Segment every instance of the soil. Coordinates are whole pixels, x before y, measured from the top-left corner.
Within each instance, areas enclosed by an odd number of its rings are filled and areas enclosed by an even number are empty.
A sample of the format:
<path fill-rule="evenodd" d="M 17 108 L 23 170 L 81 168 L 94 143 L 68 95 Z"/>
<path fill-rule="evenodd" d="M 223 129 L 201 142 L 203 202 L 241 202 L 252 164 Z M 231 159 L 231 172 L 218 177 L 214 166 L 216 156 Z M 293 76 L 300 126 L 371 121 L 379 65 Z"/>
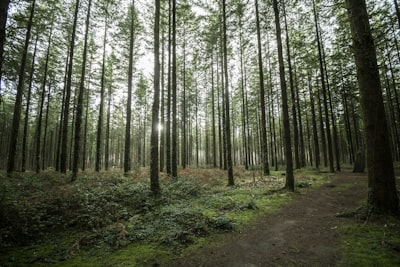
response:
<path fill-rule="evenodd" d="M 277 213 L 260 218 L 253 224 L 241 232 L 228 235 L 218 247 L 205 248 L 195 255 L 190 255 L 172 262 L 170 266 L 214 266 L 246 267 L 261 266 L 335 266 L 340 258 L 340 248 L 339 229 L 340 225 L 345 224 L 348 219 L 335 216 L 341 213 L 353 211 L 362 205 L 362 200 L 367 200 L 367 179 L 365 174 L 337 173 L 330 183 L 296 196 L 295 200 Z"/>

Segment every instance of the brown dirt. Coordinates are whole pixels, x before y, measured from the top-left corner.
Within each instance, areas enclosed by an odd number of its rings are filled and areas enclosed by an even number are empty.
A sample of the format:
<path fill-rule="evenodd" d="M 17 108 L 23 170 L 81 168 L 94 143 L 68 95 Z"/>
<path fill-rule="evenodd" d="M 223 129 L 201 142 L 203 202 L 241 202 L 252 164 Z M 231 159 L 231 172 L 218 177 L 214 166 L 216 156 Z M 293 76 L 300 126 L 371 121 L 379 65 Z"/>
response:
<path fill-rule="evenodd" d="M 240 233 L 228 235 L 221 244 L 216 247 L 203 249 L 196 255 L 186 256 L 173 262 L 170 266 L 225 266 L 236 267 L 271 266 L 335 266 L 340 256 L 338 227 L 346 222 L 345 218 L 336 217 L 335 214 L 351 211 L 360 206 L 360 201 L 367 198 L 367 186 L 366 175 L 349 173 L 337 173 L 331 182 L 304 194 L 299 194 L 292 203 L 281 209 L 278 213 L 260 218 L 253 224 Z"/>

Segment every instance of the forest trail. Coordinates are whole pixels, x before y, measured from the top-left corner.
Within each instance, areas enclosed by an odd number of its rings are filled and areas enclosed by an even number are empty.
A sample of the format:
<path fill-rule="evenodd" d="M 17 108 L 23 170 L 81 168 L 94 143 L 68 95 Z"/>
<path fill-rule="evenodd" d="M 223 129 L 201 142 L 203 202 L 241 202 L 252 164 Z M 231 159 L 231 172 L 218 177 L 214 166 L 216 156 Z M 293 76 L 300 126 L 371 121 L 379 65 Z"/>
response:
<path fill-rule="evenodd" d="M 365 174 L 357 174 L 341 172 L 336 174 L 329 183 L 325 184 L 318 188 L 297 196 L 295 200 L 277 213 L 260 218 L 252 225 L 239 233 L 228 235 L 221 245 L 211 248 L 207 248 L 195 255 L 186 257 L 173 262 L 170 266 L 228 266 L 232 267 L 275 266 L 335 266 L 340 257 L 340 243 L 338 230 L 340 225 L 345 224 L 347 219 L 335 217 L 336 214 L 353 210 L 361 205 L 362 201 L 367 198 L 367 179 Z"/>

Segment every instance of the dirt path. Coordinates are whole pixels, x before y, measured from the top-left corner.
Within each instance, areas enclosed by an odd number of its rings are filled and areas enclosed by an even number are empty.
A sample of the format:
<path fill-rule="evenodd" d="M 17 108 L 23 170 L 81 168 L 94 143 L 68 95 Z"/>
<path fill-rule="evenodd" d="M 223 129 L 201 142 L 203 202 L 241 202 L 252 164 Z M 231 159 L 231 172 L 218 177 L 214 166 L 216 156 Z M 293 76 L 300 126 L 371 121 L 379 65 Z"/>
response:
<path fill-rule="evenodd" d="M 319 188 L 298 196 L 293 202 L 276 214 L 263 217 L 244 231 L 240 233 L 229 235 L 220 247 L 209 249 L 205 249 L 197 255 L 176 261 L 170 266 L 228 266 L 232 267 L 275 266 L 334 266 L 340 256 L 339 245 L 338 226 L 344 223 L 346 219 L 335 217 L 335 214 L 351 210 L 359 206 L 361 201 L 367 197 L 366 175 L 347 173 L 337 173 L 330 184 L 326 184 Z"/>

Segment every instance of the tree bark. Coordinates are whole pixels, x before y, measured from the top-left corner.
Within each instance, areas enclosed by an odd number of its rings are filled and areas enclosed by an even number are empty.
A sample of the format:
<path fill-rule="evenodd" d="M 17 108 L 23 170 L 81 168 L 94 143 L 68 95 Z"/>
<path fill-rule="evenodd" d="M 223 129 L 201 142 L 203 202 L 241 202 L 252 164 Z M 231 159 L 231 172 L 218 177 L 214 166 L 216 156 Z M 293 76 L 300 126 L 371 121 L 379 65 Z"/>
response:
<path fill-rule="evenodd" d="M 282 1 L 282 8 L 284 20 L 285 28 L 287 57 L 289 76 L 289 80 L 291 99 L 292 112 L 293 122 L 294 144 L 294 155 L 295 169 L 300 169 L 301 167 L 300 163 L 299 146 L 299 134 L 297 117 L 296 106 L 296 89 L 294 83 L 292 66 L 291 57 L 290 42 L 288 30 L 286 10 L 285 5 L 285 1 Z"/>
<path fill-rule="evenodd" d="M 53 28 L 51 28 L 48 41 L 48 45 L 46 54 L 46 58 L 44 72 L 42 88 L 40 100 L 38 119 L 37 129 L 36 134 L 36 149 L 35 153 L 36 167 L 36 173 L 40 173 L 40 166 L 41 144 L 41 137 L 43 110 L 45 98 L 46 88 L 47 83 L 48 69 L 50 53 L 52 37 L 52 34 Z"/>
<path fill-rule="evenodd" d="M 10 0 L 4 0 L 0 2 L 0 104 L 1 106 L 2 98 L 1 82 L 2 78 L 2 69 L 4 58 L 4 45 L 6 38 L 6 28 L 8 12 Z"/>
<path fill-rule="evenodd" d="M 160 54 L 159 47 L 160 39 L 159 35 L 160 29 L 160 0 L 155 0 L 155 13 L 154 36 L 154 100 L 152 110 L 152 121 L 151 144 L 151 151 L 150 174 L 150 181 L 151 183 L 150 188 L 153 194 L 156 196 L 160 195 L 161 191 L 159 183 L 158 155 L 159 149 L 158 139 L 159 135 L 158 133 L 159 129 L 159 119 L 160 93 L 160 60 L 159 58 Z"/>
<path fill-rule="evenodd" d="M 268 162 L 268 146 L 266 128 L 266 119 L 265 96 L 265 90 L 263 70 L 262 59 L 261 39 L 260 26 L 259 12 L 258 7 L 258 0 L 255 1 L 256 17 L 257 35 L 258 57 L 259 81 L 259 87 L 260 85 L 259 93 L 259 97 L 261 112 L 261 141 L 262 157 L 263 175 L 267 176 L 270 174 Z"/>
<path fill-rule="evenodd" d="M 131 9 L 131 14 L 130 37 L 129 55 L 128 78 L 128 88 L 127 107 L 127 111 L 126 109 L 127 115 L 126 119 L 125 138 L 124 161 L 124 173 L 127 175 L 131 168 L 131 157 L 130 153 L 131 147 L 131 118 L 132 114 L 131 110 L 132 100 L 132 93 L 133 59 L 134 40 L 135 36 L 134 33 L 134 29 L 135 11 L 134 0 L 132 0 Z"/>
<path fill-rule="evenodd" d="M 105 67 L 106 61 L 105 63 L 106 54 L 107 32 L 108 24 L 107 26 L 108 17 L 106 14 L 105 21 L 104 31 L 103 44 L 103 51 L 102 64 L 101 79 L 100 102 L 99 113 L 98 118 L 97 129 L 96 152 L 95 172 L 99 172 L 101 168 L 102 149 L 103 123 L 104 104 L 105 92 Z"/>
<path fill-rule="evenodd" d="M 226 160 L 228 176 L 228 185 L 233 187 L 234 183 L 233 171 L 232 160 L 231 135 L 230 130 L 230 110 L 229 97 L 228 74 L 228 70 L 227 55 L 228 57 L 227 48 L 227 40 L 226 7 L 226 0 L 223 0 L 222 5 L 223 11 L 222 9 L 223 15 L 223 43 L 224 65 L 224 72 L 225 78 L 224 76 L 225 84 L 224 82 L 225 88 L 225 127 L 224 131 L 226 136 Z"/>
<path fill-rule="evenodd" d="M 21 164 L 22 168 L 22 172 L 25 172 L 26 168 L 27 145 L 28 132 L 28 128 L 29 114 L 31 98 L 32 90 L 33 79 L 33 75 L 35 71 L 35 61 L 37 50 L 38 35 L 35 42 L 35 46 L 31 64 L 30 73 L 29 87 L 28 89 L 26 101 L 26 105 L 24 123 L 23 141 L 22 150 L 22 160 Z"/>
<path fill-rule="evenodd" d="M 370 28 L 368 15 L 365 0 L 346 0 L 346 4 L 349 19 L 353 42 L 353 51 L 355 57 L 360 94 L 360 101 L 363 117 L 365 132 L 366 152 L 368 172 L 368 204 L 375 212 L 394 213 L 399 211 L 399 201 L 396 189 L 396 183 L 390 147 L 381 86 L 375 48 Z"/>
<path fill-rule="evenodd" d="M 9 149 L 7 169 L 7 173 L 10 174 L 15 170 L 15 158 L 17 146 L 18 137 L 21 112 L 22 100 L 24 85 L 25 74 L 25 70 L 27 58 L 27 54 L 30 41 L 32 25 L 33 23 L 33 19 L 35 11 L 35 6 L 36 0 L 33 0 L 31 7 L 29 21 L 27 27 L 27 32 L 26 32 L 24 48 L 22 52 L 21 62 L 20 67 L 18 80 L 16 100 L 15 101 L 13 119 L 12 124 L 11 135 L 11 139 L 9 145 Z"/>
<path fill-rule="evenodd" d="M 282 99 L 283 129 L 284 128 L 285 151 L 286 169 L 286 180 L 285 187 L 294 192 L 294 182 L 293 165 L 291 143 L 291 139 L 289 117 L 288 104 L 287 89 L 284 64 L 282 47 L 281 30 L 279 15 L 279 11 L 278 4 L 277 0 L 273 0 L 273 5 L 275 20 L 277 40 L 278 54 L 279 66 L 280 80 Z"/>
<path fill-rule="evenodd" d="M 176 0 L 172 0 L 172 139 L 171 146 L 172 150 L 171 155 L 171 174 L 174 179 L 178 178 L 177 177 L 177 166 L 178 162 L 177 149 L 177 72 L 176 37 L 177 34 L 176 29 Z"/>
<path fill-rule="evenodd" d="M 85 88 L 86 67 L 87 57 L 87 52 L 88 40 L 90 21 L 91 8 L 92 0 L 89 0 L 87 13 L 86 20 L 86 25 L 84 42 L 82 63 L 81 76 L 78 95 L 76 116 L 75 123 L 74 149 L 73 165 L 71 181 L 75 181 L 77 177 L 78 170 L 78 166 L 81 155 L 80 156 L 81 148 L 81 135 L 82 137 L 81 128 L 82 124 L 83 104 L 83 99 Z"/>
<path fill-rule="evenodd" d="M 329 166 L 330 172 L 334 172 L 333 148 L 332 144 L 332 140 L 330 126 L 329 116 L 327 92 L 325 80 L 325 74 L 323 64 L 323 53 L 322 49 L 320 33 L 317 13 L 316 11 L 315 0 L 313 0 L 313 6 L 314 18 L 316 33 L 317 44 L 318 50 L 319 60 L 320 74 L 322 90 L 323 102 L 324 111 L 325 119 L 325 123 L 327 140 L 328 150 L 328 154 Z"/>
<path fill-rule="evenodd" d="M 65 95 L 63 112 L 62 133 L 61 149 L 60 158 L 60 173 L 66 173 L 67 169 L 67 164 L 68 142 L 68 138 L 69 116 L 70 110 L 69 110 L 71 94 L 72 78 L 72 74 L 74 55 L 74 51 L 76 34 L 76 30 L 78 15 L 80 0 L 76 0 L 74 18 L 70 45 L 69 54 L 68 70 L 65 91 Z"/>

